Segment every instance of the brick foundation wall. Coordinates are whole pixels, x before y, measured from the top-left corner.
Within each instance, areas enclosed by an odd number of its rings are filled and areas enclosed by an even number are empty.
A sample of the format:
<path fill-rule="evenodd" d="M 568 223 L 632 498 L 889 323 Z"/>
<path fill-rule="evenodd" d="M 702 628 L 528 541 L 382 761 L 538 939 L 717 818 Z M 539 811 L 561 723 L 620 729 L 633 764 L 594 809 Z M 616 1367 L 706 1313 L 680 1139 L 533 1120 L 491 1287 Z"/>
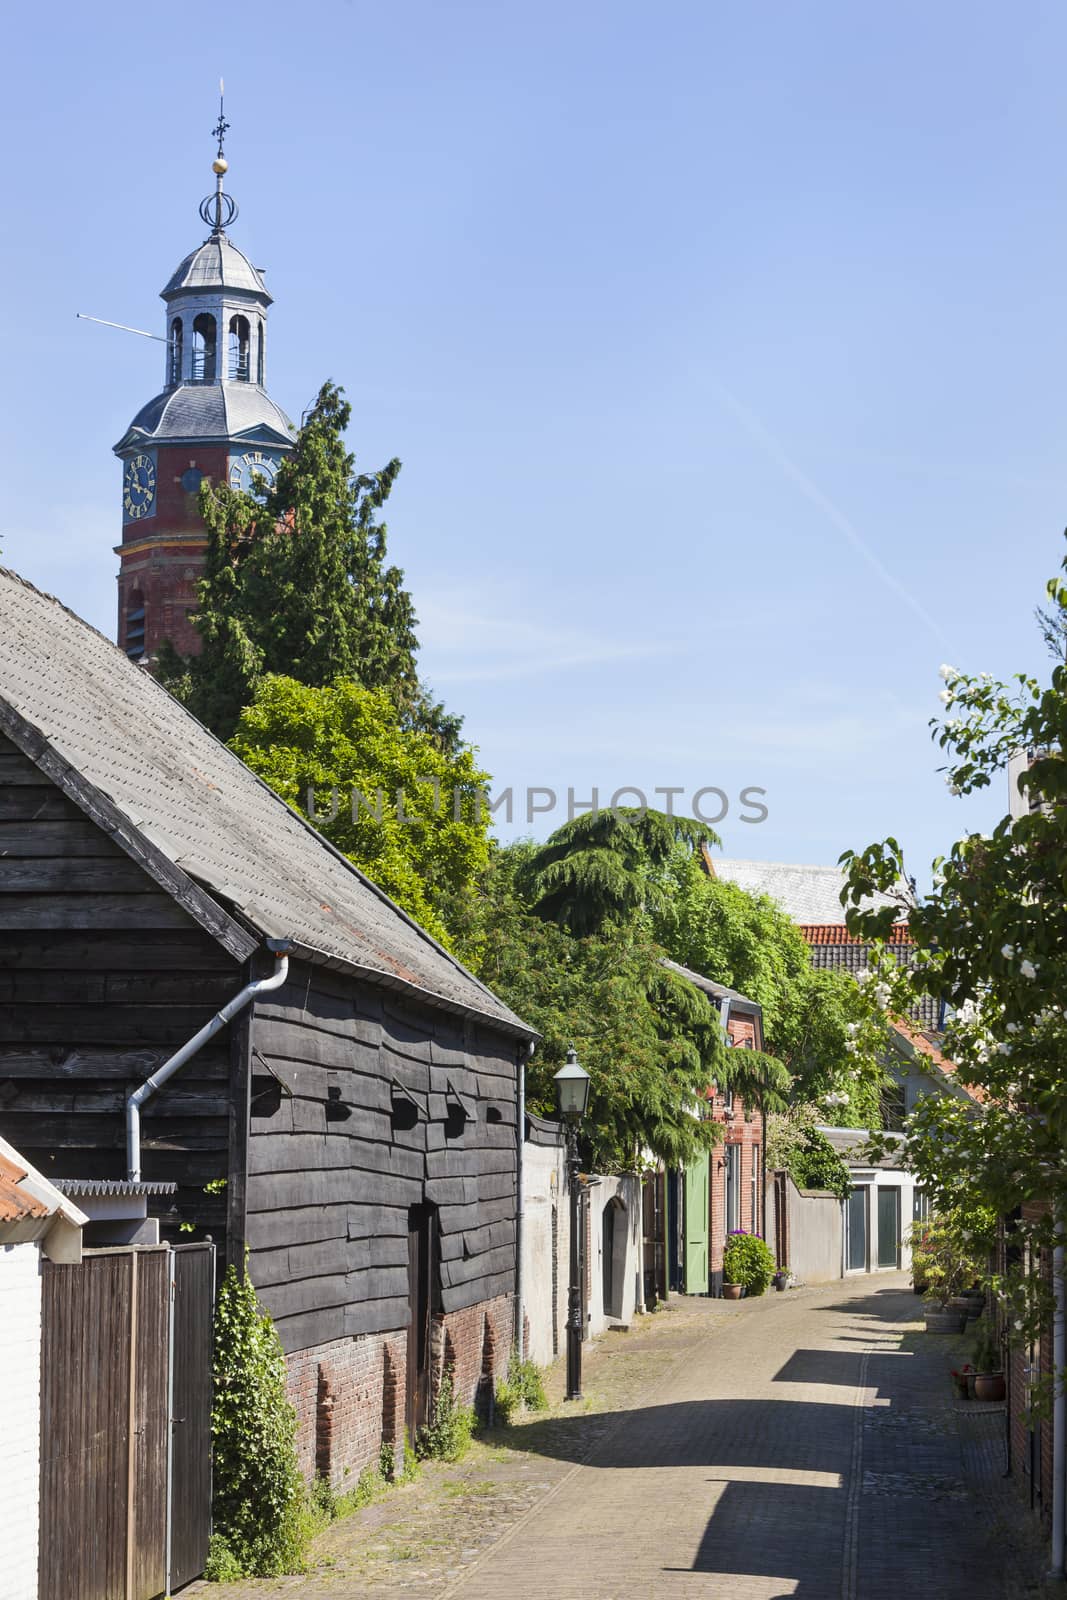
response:
<path fill-rule="evenodd" d="M 433 1386 L 435 1394 L 446 1364 L 452 1370 L 455 1395 L 460 1404 L 475 1406 L 484 1416 L 495 1379 L 506 1374 L 513 1335 L 514 1310 L 513 1298 L 510 1294 L 457 1311 L 434 1317 L 432 1354 L 434 1363 Z"/>
<path fill-rule="evenodd" d="M 406 1407 L 407 1330 L 332 1341 L 288 1356 L 288 1390 L 297 1414 L 296 1440 L 300 1469 L 308 1479 L 319 1474 L 335 1485 L 378 1463 L 382 1443 L 394 1444 L 404 1436 Z M 454 1373 L 454 1391 L 459 1404 L 476 1406 L 484 1415 L 495 1380 L 506 1374 L 513 1333 L 513 1298 L 510 1294 L 457 1311 L 434 1315 L 431 1341 L 432 1391 L 435 1396 L 446 1364 Z"/>
<path fill-rule="evenodd" d="M 287 1358 L 289 1394 L 297 1413 L 296 1441 L 300 1467 L 306 1478 L 321 1474 L 337 1486 L 348 1472 L 356 1476 L 364 1467 L 377 1464 L 382 1443 L 394 1443 L 404 1432 L 407 1330 L 338 1340 L 292 1354 Z"/>

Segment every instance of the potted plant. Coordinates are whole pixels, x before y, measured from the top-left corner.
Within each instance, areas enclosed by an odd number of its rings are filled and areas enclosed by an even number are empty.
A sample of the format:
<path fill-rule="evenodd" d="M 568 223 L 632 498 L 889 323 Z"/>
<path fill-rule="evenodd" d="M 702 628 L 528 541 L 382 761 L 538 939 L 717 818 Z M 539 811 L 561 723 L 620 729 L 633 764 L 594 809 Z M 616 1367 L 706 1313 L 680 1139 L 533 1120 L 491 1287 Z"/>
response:
<path fill-rule="evenodd" d="M 741 1298 L 742 1292 L 742 1284 L 724 1280 L 722 1287 L 722 1294 L 723 1298 L 731 1300 L 737 1300 Z"/>
<path fill-rule="evenodd" d="M 959 1369 L 952 1369 L 950 1374 L 956 1398 L 962 1400 L 970 1399 L 972 1392 L 972 1380 L 974 1376 L 973 1368 L 969 1364 L 965 1364 Z"/>
<path fill-rule="evenodd" d="M 974 1385 L 975 1398 L 980 1401 L 1001 1402 L 1005 1399 L 1006 1387 L 1002 1364 L 1001 1344 L 991 1317 L 982 1317 L 978 1324 L 975 1337 L 974 1364 L 977 1370 Z"/>
<path fill-rule="evenodd" d="M 729 1295 L 728 1290 L 736 1286 L 750 1296 L 765 1294 L 775 1272 L 775 1264 L 773 1255 L 763 1239 L 736 1230 L 728 1236 L 724 1250 L 723 1266 L 724 1278 L 724 1297 L 737 1298 L 737 1294 Z"/>
<path fill-rule="evenodd" d="M 787 1289 L 789 1282 L 789 1272 L 788 1267 L 784 1266 L 774 1273 L 772 1281 L 776 1291 L 780 1292 Z"/>

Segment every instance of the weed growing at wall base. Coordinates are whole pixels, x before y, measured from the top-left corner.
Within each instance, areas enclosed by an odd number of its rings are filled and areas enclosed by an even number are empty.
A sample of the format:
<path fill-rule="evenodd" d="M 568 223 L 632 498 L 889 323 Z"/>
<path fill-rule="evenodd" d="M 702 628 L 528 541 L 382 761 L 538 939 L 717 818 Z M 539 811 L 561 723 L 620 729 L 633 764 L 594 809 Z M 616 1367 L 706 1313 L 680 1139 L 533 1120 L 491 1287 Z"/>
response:
<path fill-rule="evenodd" d="M 473 1408 L 458 1405 L 455 1398 L 453 1373 L 446 1369 L 442 1377 L 433 1410 L 433 1420 L 419 1431 L 416 1449 L 419 1457 L 456 1462 L 462 1459 L 469 1446 L 474 1427 L 475 1417 Z"/>

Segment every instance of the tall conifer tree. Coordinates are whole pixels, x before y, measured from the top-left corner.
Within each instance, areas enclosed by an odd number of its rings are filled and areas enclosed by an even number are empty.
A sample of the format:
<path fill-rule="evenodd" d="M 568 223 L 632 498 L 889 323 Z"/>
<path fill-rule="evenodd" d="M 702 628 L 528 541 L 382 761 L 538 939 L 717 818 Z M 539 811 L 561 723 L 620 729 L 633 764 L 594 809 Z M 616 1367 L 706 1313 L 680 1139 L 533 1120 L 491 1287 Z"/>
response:
<path fill-rule="evenodd" d="M 227 740 L 266 674 L 286 675 L 315 688 L 352 678 L 368 689 L 385 689 L 396 702 L 400 719 L 432 730 L 445 743 L 455 744 L 459 723 L 434 706 L 417 681 L 414 607 L 400 569 L 387 563 L 386 526 L 376 519 L 401 469 L 395 458 L 377 473 L 359 474 L 343 437 L 352 411 L 339 387 L 325 383 L 264 503 L 224 485 L 204 485 L 199 506 L 208 531 L 207 561 L 194 620 L 203 642 L 200 655 L 183 661 L 170 649 L 160 657 L 160 676 L 203 721 Z"/>

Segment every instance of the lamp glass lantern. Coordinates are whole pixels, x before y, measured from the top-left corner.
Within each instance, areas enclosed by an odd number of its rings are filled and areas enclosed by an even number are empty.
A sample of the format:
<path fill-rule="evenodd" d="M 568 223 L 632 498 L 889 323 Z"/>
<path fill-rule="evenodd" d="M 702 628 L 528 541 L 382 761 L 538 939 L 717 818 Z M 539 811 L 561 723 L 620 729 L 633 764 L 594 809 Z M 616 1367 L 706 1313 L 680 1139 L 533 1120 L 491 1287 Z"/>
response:
<path fill-rule="evenodd" d="M 566 1064 L 555 1075 L 559 1108 L 564 1119 L 570 1122 L 580 1121 L 584 1116 L 588 1105 L 590 1082 L 589 1074 L 579 1065 L 576 1051 L 572 1048 L 567 1053 Z"/>

